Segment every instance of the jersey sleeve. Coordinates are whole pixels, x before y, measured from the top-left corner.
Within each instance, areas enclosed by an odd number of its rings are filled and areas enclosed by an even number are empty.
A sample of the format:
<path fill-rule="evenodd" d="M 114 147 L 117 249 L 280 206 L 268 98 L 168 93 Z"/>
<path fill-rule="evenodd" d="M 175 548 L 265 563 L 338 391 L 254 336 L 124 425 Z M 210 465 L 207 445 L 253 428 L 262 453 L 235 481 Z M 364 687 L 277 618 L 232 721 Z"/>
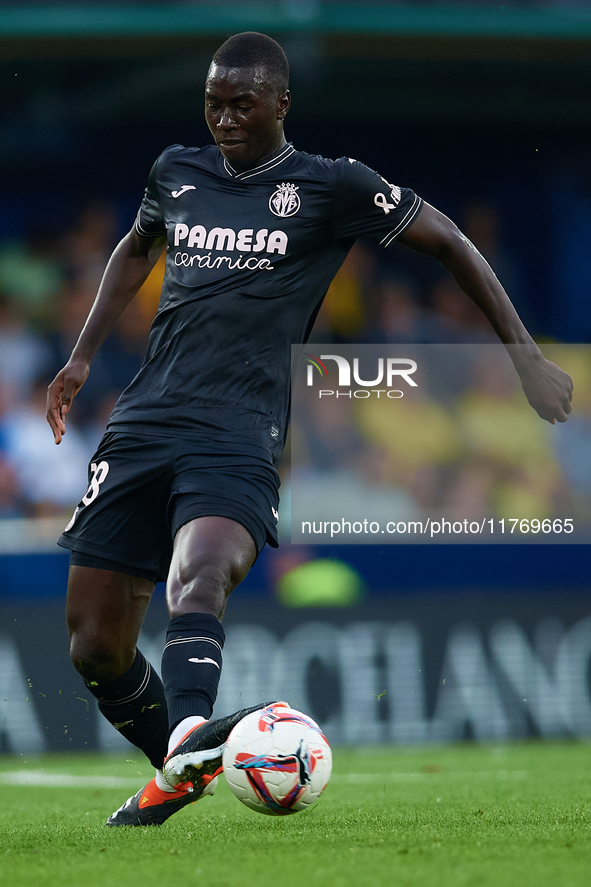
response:
<path fill-rule="evenodd" d="M 150 172 L 147 185 L 145 189 L 142 201 L 135 220 L 135 230 L 142 236 L 154 237 L 166 234 L 166 227 L 160 205 L 157 182 L 158 171 L 158 167 L 162 154 L 154 163 Z"/>
<path fill-rule="evenodd" d="M 421 209 L 423 201 L 410 189 L 391 184 L 376 172 L 363 164 L 349 158 L 343 158 L 336 162 L 339 169 L 337 184 L 337 194 L 335 202 L 334 231 L 336 241 L 349 241 L 362 237 L 366 237 L 386 247 L 413 222 Z"/>

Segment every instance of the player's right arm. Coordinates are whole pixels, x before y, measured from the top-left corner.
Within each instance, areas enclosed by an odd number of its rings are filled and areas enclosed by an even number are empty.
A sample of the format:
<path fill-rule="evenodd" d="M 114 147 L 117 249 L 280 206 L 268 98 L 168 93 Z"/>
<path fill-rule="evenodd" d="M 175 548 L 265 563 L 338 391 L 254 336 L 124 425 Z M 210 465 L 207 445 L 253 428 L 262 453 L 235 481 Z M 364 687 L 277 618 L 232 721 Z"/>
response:
<path fill-rule="evenodd" d="M 46 417 L 54 435 L 54 442 L 59 445 L 65 432 L 65 417 L 74 398 L 86 380 L 94 355 L 123 311 L 135 296 L 159 258 L 166 243 L 166 236 L 141 236 L 134 227 L 121 241 L 115 249 L 106 267 L 96 298 L 77 342 L 67 363 L 48 387 Z"/>

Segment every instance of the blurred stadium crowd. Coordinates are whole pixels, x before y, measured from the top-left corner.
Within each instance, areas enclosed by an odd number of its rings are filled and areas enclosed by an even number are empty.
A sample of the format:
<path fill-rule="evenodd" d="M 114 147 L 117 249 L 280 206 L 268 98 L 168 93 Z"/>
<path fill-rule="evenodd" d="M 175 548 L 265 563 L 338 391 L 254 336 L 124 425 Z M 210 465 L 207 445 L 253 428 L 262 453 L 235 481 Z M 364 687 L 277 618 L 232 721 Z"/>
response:
<path fill-rule="evenodd" d="M 77 399 L 65 439 L 59 449 L 52 444 L 45 418 L 45 396 L 48 382 L 67 359 L 92 304 L 106 262 L 119 237 L 115 212 L 108 204 L 92 204 L 85 207 L 71 229 L 56 239 L 42 232 L 26 240 L 4 241 L 0 246 L 0 517 L 57 515 L 69 510 L 86 485 L 86 465 L 104 429 L 106 419 L 117 397 L 139 368 L 158 295 L 151 281 L 127 310 L 94 361 L 92 374 Z"/>
<path fill-rule="evenodd" d="M 117 208 L 105 201 L 87 203 L 69 229 L 55 238 L 43 230 L 25 239 L 0 241 L 0 518 L 65 516 L 79 499 L 86 485 L 86 466 L 100 438 L 116 398 L 140 367 L 152 318 L 157 306 L 163 271 L 162 259 L 95 358 L 89 379 L 76 399 L 63 444 L 55 448 L 45 417 L 46 385 L 67 359 L 92 304 L 105 264 L 121 233 Z M 583 497 L 591 496 L 591 468 L 574 447 L 589 447 L 591 392 L 578 402 L 587 417 L 578 419 L 580 430 L 563 446 L 559 435 L 550 436 L 533 413 L 521 417 L 518 437 L 510 440 L 495 431 L 515 408 L 515 381 L 487 371 L 486 362 L 471 371 L 472 389 L 462 392 L 451 414 L 436 397 L 425 397 L 394 430 L 377 401 L 375 411 L 322 403 L 322 423 L 310 416 L 297 429 L 298 460 L 304 460 L 316 493 L 336 484 L 346 499 L 357 472 L 365 490 L 391 491 L 386 500 L 391 518 L 394 498 L 409 517 L 424 506 L 461 506 L 464 517 L 477 519 L 489 505 L 493 489 L 499 515 L 511 513 L 541 518 L 554 514 L 561 496 L 571 508 L 574 489 Z M 399 247 L 386 253 L 360 241 L 334 280 L 317 321 L 312 343 L 483 343 L 497 341 L 486 321 L 443 270 Z M 520 300 L 519 266 L 504 246 L 499 216 L 490 203 L 471 203 L 458 222 L 487 258 L 518 304 Z"/>

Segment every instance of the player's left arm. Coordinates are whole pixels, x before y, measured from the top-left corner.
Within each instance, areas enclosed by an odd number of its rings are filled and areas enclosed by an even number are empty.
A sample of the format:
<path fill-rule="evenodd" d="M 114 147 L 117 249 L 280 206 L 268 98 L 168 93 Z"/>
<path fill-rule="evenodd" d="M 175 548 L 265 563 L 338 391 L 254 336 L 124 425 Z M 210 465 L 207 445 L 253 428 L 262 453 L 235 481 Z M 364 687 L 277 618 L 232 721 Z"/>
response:
<path fill-rule="evenodd" d="M 571 409 L 573 385 L 571 377 L 552 362 L 546 359 L 528 332 L 504 289 L 486 260 L 451 220 L 426 202 L 415 220 L 397 239 L 412 249 L 436 257 L 450 273 L 467 296 L 480 308 L 503 343 L 508 346 L 517 345 L 521 347 L 507 349 L 519 375 L 528 401 L 541 417 L 551 423 L 566 421 Z"/>

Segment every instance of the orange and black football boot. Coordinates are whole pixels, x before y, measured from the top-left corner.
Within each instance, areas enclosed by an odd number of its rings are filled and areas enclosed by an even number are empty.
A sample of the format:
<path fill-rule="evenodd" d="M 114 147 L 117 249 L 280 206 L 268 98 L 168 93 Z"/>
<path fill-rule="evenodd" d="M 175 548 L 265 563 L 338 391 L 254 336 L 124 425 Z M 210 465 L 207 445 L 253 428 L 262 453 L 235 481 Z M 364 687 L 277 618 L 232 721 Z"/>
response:
<path fill-rule="evenodd" d="M 162 825 L 169 817 L 188 804 L 194 803 L 204 796 L 213 794 L 216 782 L 215 777 L 204 777 L 202 781 L 202 788 L 195 790 L 192 786 L 182 787 L 173 792 L 161 791 L 154 778 L 143 788 L 130 798 L 116 811 L 107 819 L 106 826 L 135 826 Z"/>
<path fill-rule="evenodd" d="M 168 783 L 175 788 L 186 785 L 192 785 L 195 791 L 199 791 L 202 785 L 222 771 L 222 759 L 225 743 L 233 728 L 247 715 L 275 703 L 266 702 L 218 719 L 207 721 L 189 730 L 167 757 L 164 762 L 164 774 Z"/>

